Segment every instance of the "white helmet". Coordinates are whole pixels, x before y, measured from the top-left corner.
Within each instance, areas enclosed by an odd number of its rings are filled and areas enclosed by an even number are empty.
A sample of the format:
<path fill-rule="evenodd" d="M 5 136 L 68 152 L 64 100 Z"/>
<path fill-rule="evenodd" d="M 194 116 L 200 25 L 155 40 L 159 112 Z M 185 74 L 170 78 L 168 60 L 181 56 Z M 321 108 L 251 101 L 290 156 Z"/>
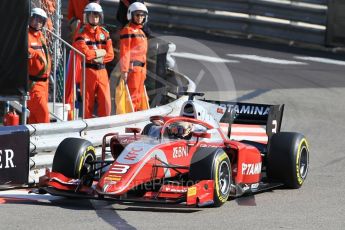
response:
<path fill-rule="evenodd" d="M 40 31 L 45 26 L 47 19 L 48 18 L 46 13 L 43 9 L 39 8 L 33 8 L 31 11 L 30 19 L 29 24 L 30 28 L 35 29 L 33 30 Z M 41 20 L 42 24 L 40 26 L 39 21 L 33 19 L 38 18 Z"/>
<path fill-rule="evenodd" d="M 99 14 L 100 16 L 100 22 L 98 23 L 103 24 L 103 12 L 102 8 L 98 3 L 92 2 L 88 4 L 87 4 L 85 8 L 84 9 L 83 20 L 84 18 L 84 23 L 86 23 L 86 22 L 90 24 L 90 22 L 88 20 L 88 14 L 92 13 L 90 12 L 95 12 Z"/>
<path fill-rule="evenodd" d="M 147 7 L 142 3 L 140 2 L 136 2 L 132 4 L 128 7 L 127 16 L 128 21 L 131 21 L 133 17 L 133 13 L 136 11 L 141 11 L 145 12 L 146 15 L 144 20 L 143 23 L 147 22 L 148 18 L 148 11 Z"/>
<path fill-rule="evenodd" d="M 31 11 L 31 17 L 35 15 L 41 16 L 42 18 L 46 19 L 48 18 L 46 13 L 43 9 L 39 8 L 33 8 Z"/>

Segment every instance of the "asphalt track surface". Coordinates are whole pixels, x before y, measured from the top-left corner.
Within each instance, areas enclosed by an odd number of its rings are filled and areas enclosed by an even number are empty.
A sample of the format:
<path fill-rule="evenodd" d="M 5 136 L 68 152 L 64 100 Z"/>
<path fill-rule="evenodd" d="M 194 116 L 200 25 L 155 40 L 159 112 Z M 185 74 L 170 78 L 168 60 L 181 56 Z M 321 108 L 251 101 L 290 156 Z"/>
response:
<path fill-rule="evenodd" d="M 230 200 L 220 208 L 182 208 L 147 205 L 122 205 L 104 201 L 75 200 L 58 197 L 27 195 L 25 191 L 12 190 L 0 195 L 0 227 L 9 229 L 182 229 L 344 229 L 345 223 L 345 159 L 344 146 L 345 108 L 345 59 L 341 55 L 301 49 L 252 41 L 216 38 L 211 36 L 203 37 L 187 34 L 192 41 L 205 46 L 195 48 L 189 40 L 184 42 L 185 47 L 178 46 L 176 59 L 178 70 L 197 82 L 198 91 L 205 91 L 208 98 L 260 103 L 285 104 L 285 109 L 282 130 L 302 132 L 308 138 L 311 151 L 309 174 L 302 188 L 298 190 L 279 189 L 250 196 Z M 197 53 L 206 47 L 213 51 L 205 60 L 197 55 L 199 60 L 191 59 L 196 54 L 205 56 L 204 52 Z M 228 62 L 210 62 L 211 57 L 226 59 Z M 180 44 L 181 37 L 170 38 Z M 167 36 L 177 35 L 173 33 L 161 34 Z M 178 33 L 179 36 L 186 34 Z"/>

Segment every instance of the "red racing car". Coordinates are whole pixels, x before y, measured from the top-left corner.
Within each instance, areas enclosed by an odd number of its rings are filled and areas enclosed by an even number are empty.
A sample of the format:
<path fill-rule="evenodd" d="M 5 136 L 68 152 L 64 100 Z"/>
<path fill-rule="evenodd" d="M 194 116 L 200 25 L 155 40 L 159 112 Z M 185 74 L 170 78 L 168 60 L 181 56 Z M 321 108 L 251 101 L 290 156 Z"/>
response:
<path fill-rule="evenodd" d="M 128 135 L 108 134 L 103 137 L 102 154 L 100 159 L 96 158 L 95 149 L 89 141 L 79 138 L 67 138 L 61 142 L 56 151 L 51 171 L 47 169 L 46 174 L 40 178 L 39 187 L 36 192 L 62 196 L 96 199 L 109 199 L 121 202 L 151 202 L 171 204 L 179 203 L 190 206 L 220 206 L 226 202 L 229 197 L 237 197 L 247 193 L 251 193 L 282 186 L 289 188 L 299 188 L 307 177 L 309 162 L 309 150 L 306 138 L 301 133 L 287 132 L 280 132 L 280 128 L 283 110 L 283 105 L 275 106 L 243 103 L 231 104 L 212 103 L 193 99 L 195 95 L 202 95 L 197 93 L 188 93 L 190 99 L 184 103 L 179 116 L 171 117 L 163 117 L 159 116 L 151 117 L 151 122 L 142 131 L 138 128 L 127 128 Z M 265 124 L 268 142 L 266 143 L 247 140 L 236 141 L 230 139 L 232 125 L 237 123 L 246 124 Z M 229 128 L 225 135 L 219 124 L 221 120 L 227 123 Z"/>

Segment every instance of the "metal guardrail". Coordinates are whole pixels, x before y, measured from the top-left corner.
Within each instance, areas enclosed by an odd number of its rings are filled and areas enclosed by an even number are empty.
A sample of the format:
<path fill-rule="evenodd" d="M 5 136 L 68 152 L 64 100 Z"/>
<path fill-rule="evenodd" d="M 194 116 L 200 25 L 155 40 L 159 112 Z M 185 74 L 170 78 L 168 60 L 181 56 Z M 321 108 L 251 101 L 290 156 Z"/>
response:
<path fill-rule="evenodd" d="M 203 9 L 205 12 L 210 13 L 217 11 L 239 13 L 251 15 L 264 16 L 280 19 L 284 19 L 294 21 L 298 21 L 316 24 L 326 24 L 326 19 L 325 14 L 326 10 L 321 8 L 313 8 L 309 6 L 303 5 L 294 4 L 294 2 L 288 3 L 281 1 L 271 2 L 259 0 L 251 0 L 247 1 L 239 0 L 222 0 L 212 1 L 212 5 L 209 0 L 201 0 L 197 1 L 193 0 L 178 0 L 174 1 L 168 0 L 148 0 L 149 3 L 153 3 L 158 5 L 162 7 L 164 6 L 168 8 L 171 7 L 186 7 L 192 9 L 197 9 L 201 14 Z"/>
<path fill-rule="evenodd" d="M 289 2 L 283 1 L 274 1 L 252 0 L 242 1 L 236 0 L 232 1 L 218 0 L 210 2 L 205 0 L 177 0 L 173 1 L 169 0 L 148 0 L 151 23 L 169 27 L 184 28 L 212 32 L 271 38 L 315 44 L 324 45 L 325 41 L 325 33 L 327 17 L 327 6 L 321 5 L 315 7 L 308 4 L 300 5 L 301 1 L 293 1 Z"/>

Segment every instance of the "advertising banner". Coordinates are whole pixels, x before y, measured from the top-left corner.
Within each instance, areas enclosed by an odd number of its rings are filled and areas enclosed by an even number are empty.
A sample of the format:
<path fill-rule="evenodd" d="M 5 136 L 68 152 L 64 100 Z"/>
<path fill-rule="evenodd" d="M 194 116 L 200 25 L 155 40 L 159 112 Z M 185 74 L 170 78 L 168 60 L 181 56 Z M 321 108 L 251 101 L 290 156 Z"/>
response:
<path fill-rule="evenodd" d="M 28 183 L 29 163 L 29 159 L 30 137 L 29 131 L 26 126 L 2 126 L 0 129 L 0 185 L 20 185 Z"/>

